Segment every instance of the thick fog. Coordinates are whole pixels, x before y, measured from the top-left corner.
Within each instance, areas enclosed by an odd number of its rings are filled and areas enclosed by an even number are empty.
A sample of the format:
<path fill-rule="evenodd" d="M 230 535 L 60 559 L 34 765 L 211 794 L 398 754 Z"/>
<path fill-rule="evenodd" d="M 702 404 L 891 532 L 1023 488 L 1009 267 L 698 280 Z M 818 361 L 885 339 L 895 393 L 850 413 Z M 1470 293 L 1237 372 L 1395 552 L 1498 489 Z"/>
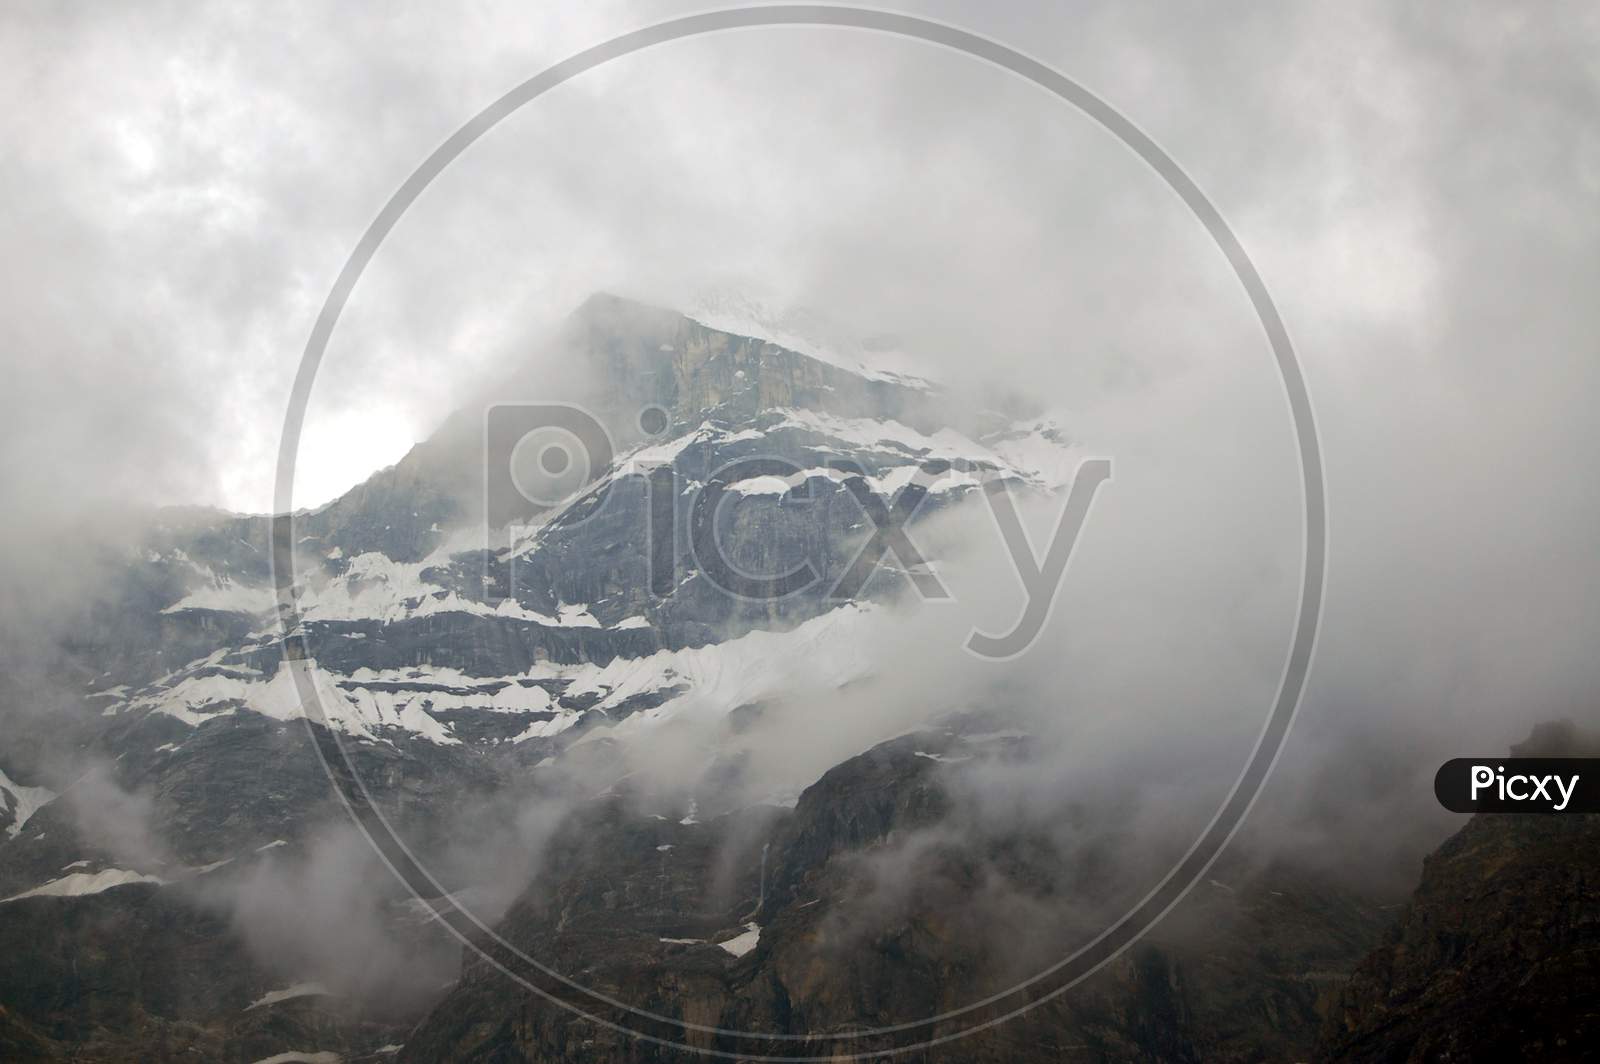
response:
<path fill-rule="evenodd" d="M 876 686 L 816 692 L 810 717 L 775 715 L 741 740 L 756 776 L 806 781 L 875 741 L 1003 692 L 1036 709 L 1055 755 L 1049 780 L 968 780 L 1000 810 L 1059 796 L 1050 779 L 1091 791 L 1133 763 L 1157 781 L 1129 799 L 1130 823 L 1177 838 L 1203 823 L 1241 766 L 1278 684 L 1296 606 L 1304 527 L 1293 427 L 1263 330 L 1223 257 L 1170 189 L 1113 137 L 1051 95 L 967 56 L 880 35 L 832 29 L 755 29 L 675 43 L 617 61 L 540 98 L 473 147 L 427 191 L 377 254 L 339 324 L 312 395 L 294 503 L 322 504 L 401 456 L 485 384 L 510 372 L 539 380 L 538 339 L 597 289 L 677 308 L 730 289 L 821 311 L 860 336 L 888 336 L 973 406 L 1025 398 L 1116 469 L 1092 510 L 1039 654 L 999 666 L 954 651 L 973 624 L 1000 630 L 1022 599 L 980 511 L 924 533 L 944 546 L 957 601 L 878 628 L 865 644 L 881 667 Z M 1227 218 L 1279 305 L 1306 376 L 1323 448 L 1330 545 L 1321 633 L 1301 713 L 1244 839 L 1391 883 L 1454 823 L 1433 804 L 1430 778 L 1444 758 L 1503 750 L 1542 719 L 1595 719 L 1600 602 L 1592 399 L 1600 385 L 1600 9 L 1576 3 L 1513 11 L 1488 2 L 1435 11 L 1389 5 L 926 4 L 899 7 L 998 39 L 1055 66 L 1119 109 L 1171 154 Z M 99 11 L 12 5 L 0 13 L 5 264 L 0 270 L 0 496 L 6 501 L 4 630 L 14 652 L 48 639 L 92 599 L 96 569 L 75 544 L 115 544 L 146 507 L 189 503 L 265 512 L 289 385 L 321 301 L 366 225 L 409 172 L 463 121 L 510 87 L 580 48 L 697 5 L 479 6 L 467 17 L 313 5 L 238 10 L 149 3 Z M 704 734 L 689 727 L 652 745 L 647 791 L 703 769 Z M 354 866 L 308 863 L 303 887 L 333 897 L 325 924 L 340 924 Z M 157 848 L 160 825 L 137 824 L 133 846 Z M 1031 514 L 1040 543 L 1054 514 Z"/>

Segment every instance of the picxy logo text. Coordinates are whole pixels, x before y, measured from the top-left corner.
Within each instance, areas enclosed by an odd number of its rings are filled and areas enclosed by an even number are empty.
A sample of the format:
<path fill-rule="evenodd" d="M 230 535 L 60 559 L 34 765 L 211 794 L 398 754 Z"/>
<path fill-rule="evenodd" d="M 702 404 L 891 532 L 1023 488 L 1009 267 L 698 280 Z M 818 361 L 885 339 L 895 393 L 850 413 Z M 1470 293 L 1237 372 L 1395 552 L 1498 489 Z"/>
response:
<path fill-rule="evenodd" d="M 1587 813 L 1600 811 L 1600 787 L 1593 781 L 1600 780 L 1600 759 L 1568 758 L 1459 758 L 1446 762 L 1435 776 L 1435 793 L 1442 805 L 1453 811 L 1468 813 Z"/>

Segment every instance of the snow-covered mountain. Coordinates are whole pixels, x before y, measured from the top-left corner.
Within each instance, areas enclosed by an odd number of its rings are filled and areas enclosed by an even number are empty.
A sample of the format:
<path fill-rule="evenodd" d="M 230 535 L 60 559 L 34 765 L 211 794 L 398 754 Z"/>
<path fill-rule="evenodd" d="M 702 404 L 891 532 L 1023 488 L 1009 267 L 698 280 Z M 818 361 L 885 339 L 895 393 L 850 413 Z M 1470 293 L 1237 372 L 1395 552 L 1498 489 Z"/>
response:
<path fill-rule="evenodd" d="M 687 315 L 599 294 L 574 313 L 553 346 L 583 369 L 584 393 L 545 397 L 515 371 L 494 398 L 570 400 L 600 415 L 616 443 L 613 458 L 580 497 L 553 511 L 527 503 L 500 526 L 485 530 L 482 407 L 459 411 L 402 460 L 318 511 L 295 515 L 297 639 L 307 648 L 329 725 L 353 742 L 374 798 L 422 849 L 447 849 L 462 809 L 495 795 L 559 785 L 604 795 L 628 769 L 620 747 L 647 747 L 682 724 L 732 729 L 806 680 L 845 686 L 874 674 L 863 634 L 907 587 L 907 574 L 887 565 L 843 602 L 817 589 L 770 602 L 740 599 L 706 576 L 680 513 L 669 588 L 651 588 L 647 479 L 665 466 L 690 496 L 740 461 L 782 462 L 781 471 L 731 481 L 717 516 L 730 562 L 769 572 L 807 561 L 832 581 L 872 529 L 845 481 L 855 476 L 887 501 L 920 476 L 928 495 L 918 517 L 970 500 L 988 477 L 1048 491 L 1067 441 L 1023 425 L 1008 426 L 993 446 L 976 437 L 994 430 L 949 423 L 939 387 L 908 371 L 904 357 L 805 328 L 817 322 L 727 300 Z M 67 776 L 0 780 L 0 921 L 45 897 L 121 897 L 136 887 L 168 898 L 290 859 L 330 814 L 328 785 L 308 740 L 270 576 L 269 518 L 189 510 L 159 515 L 128 542 L 91 623 L 69 638 L 56 672 L 78 714 L 80 764 Z M 105 802 L 133 802 L 154 838 L 131 852 L 88 823 Z M 684 792 L 663 798 L 673 819 L 720 816 L 729 802 L 687 780 Z M 240 989 L 258 999 L 272 990 L 246 971 Z M 643 409 L 664 411 L 663 424 L 640 427 Z M 791 804 L 803 780 L 783 795 L 770 787 L 765 798 Z"/>
<path fill-rule="evenodd" d="M 857 343 L 808 313 L 779 315 L 757 302 L 724 296 L 682 313 L 597 294 L 574 313 L 552 345 L 583 370 L 578 394 L 550 396 L 516 372 L 489 398 L 577 402 L 606 425 L 615 449 L 583 492 L 557 508 L 485 499 L 483 406 L 460 410 L 405 457 L 325 507 L 295 516 L 295 647 L 304 647 L 330 732 L 309 728 L 271 579 L 269 518 L 202 512 L 161 514 L 127 543 L 92 620 L 65 642 L 57 668 L 76 755 L 65 775 L 39 760 L 0 779 L 0 944 L 27 963 L 0 967 L 0 1037 L 44 1060 L 98 1045 L 94 1059 L 416 1059 L 658 1060 L 648 1042 L 605 1041 L 564 1014 L 527 1013 L 514 991 L 432 929 L 432 905 L 404 892 L 363 846 L 331 848 L 328 833 L 345 824 L 312 737 L 338 735 L 371 802 L 449 892 L 526 948 L 593 975 L 610 992 L 725 1021 L 832 1028 L 936 1007 L 1004 959 L 959 934 L 905 932 L 892 948 L 830 945 L 856 855 L 932 825 L 949 809 L 940 774 L 991 759 L 1026 759 L 1030 742 L 986 712 L 899 722 L 896 735 L 863 735 L 832 770 L 774 753 L 754 771 L 744 739 L 774 719 L 804 731 L 808 703 L 890 681 L 872 650 L 919 576 L 891 559 L 843 597 L 831 593 L 874 528 L 858 491 L 888 502 L 915 485 L 914 523 L 972 504 L 991 482 L 1042 495 L 1065 487 L 1083 454 L 1066 427 L 1041 416 L 971 418 L 894 345 Z M 1090 1014 L 1050 1013 L 1032 1035 L 1050 1045 L 1094 1027 L 1104 1044 L 1154 1052 L 1170 1037 L 1233 1039 L 1213 1013 L 1149 1023 L 1127 1010 L 1168 985 L 1163 972 L 1103 987 Z M 664 470 L 679 498 L 721 495 L 711 524 L 727 564 L 760 574 L 810 565 L 819 580 L 779 599 L 734 595 L 696 550 L 693 507 L 651 510 Z M 1372 921 L 1311 894 L 1288 964 L 1352 965 Z M 1050 892 L 1079 874 L 1033 842 L 982 833 L 951 858 L 1001 875 Z M 1244 920 L 1266 883 L 1211 899 L 1219 928 Z M 1292 990 L 1279 1003 L 1299 1017 L 1293 1049 L 1309 1044 L 1308 993 Z M 939 904 L 977 905 L 969 883 Z M 1248 986 L 1263 962 L 1240 957 Z M 983 1059 L 1024 1059 L 1003 1045 Z"/>
<path fill-rule="evenodd" d="M 760 554 L 773 572 L 801 559 L 836 573 L 869 529 L 844 487 L 845 469 L 858 471 L 875 495 L 891 500 L 933 459 L 945 468 L 928 482 L 926 512 L 959 502 L 995 476 L 1042 491 L 1055 487 L 1078 452 L 1045 423 L 1011 425 L 982 442 L 949 425 L 935 425 L 936 391 L 928 382 L 840 367 L 765 338 L 711 328 L 700 320 L 597 296 L 570 323 L 584 354 L 602 366 L 603 403 L 626 431 L 629 408 L 658 404 L 672 414 L 669 428 L 621 449 L 586 494 L 561 512 L 525 515 L 532 532 L 504 545 L 485 543 L 478 500 L 453 486 L 470 482 L 479 452 L 460 446 L 455 421 L 393 468 L 296 524 L 301 573 L 296 608 L 339 728 L 375 741 L 400 733 L 434 743 L 555 741 L 587 718 L 587 728 L 631 711 L 628 699 L 706 694 L 697 674 L 721 674 L 721 656 L 756 670 L 759 644 L 783 660 L 782 642 L 813 655 L 821 632 L 856 623 L 818 592 L 781 603 L 741 603 L 706 578 L 688 545 L 680 545 L 671 592 L 654 595 L 643 572 L 649 521 L 644 490 L 649 471 L 668 464 L 683 492 L 699 490 L 718 470 L 747 459 L 779 459 L 790 472 L 738 480 L 729 489 L 730 554 Z M 187 661 L 137 662 L 96 678 L 91 695 L 105 717 L 131 724 L 156 713 L 193 727 L 239 712 L 287 720 L 299 715 L 298 699 L 284 669 L 262 519 L 238 517 L 145 552 L 143 565 L 164 577 L 167 599 L 149 603 L 160 626 L 212 637 L 205 653 L 186 643 Z M 865 601 L 894 593 L 895 574 L 885 573 L 863 593 Z M 588 512 L 603 494 L 605 513 Z"/>

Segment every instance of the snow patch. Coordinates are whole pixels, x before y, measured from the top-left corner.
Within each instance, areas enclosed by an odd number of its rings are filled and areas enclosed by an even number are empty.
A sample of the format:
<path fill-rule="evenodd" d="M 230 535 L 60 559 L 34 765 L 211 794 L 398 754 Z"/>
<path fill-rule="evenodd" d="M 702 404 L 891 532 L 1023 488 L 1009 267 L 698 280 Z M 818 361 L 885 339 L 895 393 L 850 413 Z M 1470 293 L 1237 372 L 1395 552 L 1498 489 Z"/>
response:
<path fill-rule="evenodd" d="M 13 819 L 6 831 L 8 837 L 14 838 L 18 836 L 29 819 L 38 811 L 57 797 L 57 793 L 45 787 L 24 786 L 12 780 L 0 769 L 0 808 L 8 809 Z"/>
<path fill-rule="evenodd" d="M 577 723 L 581 715 L 575 712 L 568 712 L 545 720 L 535 721 L 520 733 L 512 738 L 513 744 L 537 738 L 547 738 L 561 733 Z"/>
<path fill-rule="evenodd" d="M 761 929 L 759 925 L 752 922 L 745 925 L 747 929 L 744 933 L 716 944 L 736 958 L 744 956 L 756 947 L 759 941 Z"/>
<path fill-rule="evenodd" d="M 115 868 L 92 873 L 72 873 L 12 897 L 0 899 L 0 903 L 38 896 L 76 897 L 99 893 L 119 886 L 138 883 L 164 884 L 166 880 L 153 876 Z"/>
<path fill-rule="evenodd" d="M 792 428 L 815 432 L 865 450 L 885 450 L 903 455 L 908 452 L 918 457 L 977 462 L 1008 469 L 1010 465 L 994 451 L 953 429 L 944 428 L 930 435 L 892 419 L 859 418 L 843 417 L 819 411 L 795 408 L 785 408 L 780 411 L 784 420 L 773 428 Z"/>
<path fill-rule="evenodd" d="M 872 666 L 859 631 L 873 611 L 871 606 L 845 605 L 784 632 L 760 630 L 721 643 L 658 652 L 643 658 L 618 658 L 603 666 L 586 664 L 571 671 L 572 681 L 564 693 L 569 699 L 597 693 L 601 697 L 594 708 L 609 709 L 634 696 L 682 687 L 688 690 L 654 708 L 634 713 L 608 731 L 617 736 L 643 732 L 670 720 L 696 714 L 721 718 L 732 708 L 780 695 L 806 678 L 825 674 L 841 685 L 871 672 Z"/>
<path fill-rule="evenodd" d="M 597 628 L 601 627 L 600 622 L 592 616 L 587 607 L 580 605 L 564 605 L 559 606 L 558 617 L 558 623 L 564 627 L 574 627 Z"/>
<path fill-rule="evenodd" d="M 229 574 L 221 573 L 210 567 L 202 567 L 191 560 L 181 551 L 175 551 L 175 558 L 189 569 L 199 582 L 181 599 L 160 611 L 167 616 L 188 610 L 238 613 L 256 615 L 273 611 L 277 602 L 275 589 L 269 585 L 253 585 L 237 582 Z"/>
<path fill-rule="evenodd" d="M 261 1007 L 269 1006 L 284 1001 L 307 996 L 329 996 L 331 992 L 322 984 L 314 981 L 304 981 L 283 989 L 269 992 L 250 1004 L 244 1011 L 248 1011 Z"/>
<path fill-rule="evenodd" d="M 641 446 L 619 457 L 614 465 L 613 476 L 647 475 L 656 468 L 672 464 L 679 455 L 691 445 L 714 442 L 719 445 L 761 438 L 763 433 L 754 429 L 732 431 L 706 421 L 695 428 L 667 441 Z"/>

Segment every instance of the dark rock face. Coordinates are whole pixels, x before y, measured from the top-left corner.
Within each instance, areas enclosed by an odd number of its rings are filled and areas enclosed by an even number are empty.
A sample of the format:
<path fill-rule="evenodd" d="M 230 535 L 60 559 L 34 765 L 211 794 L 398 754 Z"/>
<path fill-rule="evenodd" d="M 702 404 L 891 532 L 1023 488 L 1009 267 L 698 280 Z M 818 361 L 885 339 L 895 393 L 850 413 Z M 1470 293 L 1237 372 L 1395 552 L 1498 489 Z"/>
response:
<path fill-rule="evenodd" d="M 1600 1043 L 1600 817 L 1479 815 L 1427 860 L 1418 890 L 1396 928 L 1351 979 L 1326 1040 L 1326 1058 L 1334 1062 L 1591 1061 Z"/>
<path fill-rule="evenodd" d="M 0 905 L 0 1001 L 0 1046 L 6 1060 L 113 1062 L 132 1060 L 209 1060 L 246 1062 L 262 1059 L 290 1047 L 318 1047 L 356 1055 L 399 1041 L 405 1028 L 392 1017 L 369 1018 L 342 1002 L 317 994 L 252 1007 L 273 985 L 273 977 L 251 962 L 252 952 L 220 915 L 189 903 L 167 888 L 134 884 L 80 898 L 33 897 Z"/>
<path fill-rule="evenodd" d="M 4 1006 L 0 1004 L 0 1058 L 20 1064 L 39 1064 L 67 1059 L 65 1047 L 48 1038 L 33 1025 Z"/>
<path fill-rule="evenodd" d="M 950 740 L 920 734 L 884 744 L 835 768 L 803 795 L 794 811 L 748 812 L 694 825 L 642 817 L 616 798 L 578 820 L 499 928 L 515 945 L 586 987 L 664 1016 L 708 1027 L 814 1035 L 914 1020 L 971 1003 L 1040 967 L 1041 954 L 1027 958 L 1029 936 L 1048 939 L 1056 928 L 1043 915 L 1036 925 L 1005 927 L 988 919 L 998 879 L 1020 899 L 1048 897 L 1049 885 L 1073 879 L 1046 841 L 965 837 L 925 850 L 926 860 L 906 865 L 905 879 L 884 885 L 861 860 L 894 853 L 896 843 L 946 823 L 950 808 L 935 761 L 917 753 Z M 1382 929 L 1380 912 L 1286 869 L 1236 867 L 1220 872 L 1236 881 L 1202 888 L 1153 936 L 1070 993 L 978 1035 L 909 1055 L 916 1060 L 1001 1062 L 1034 1060 L 1241 1061 L 1306 1058 L 1340 983 Z M 529 993 L 470 955 L 461 983 L 408 1038 L 401 1061 L 666 1061 L 682 1053 L 591 1024 Z M 702 1030 L 685 1035 L 691 1045 L 734 1052 L 752 1045 Z M 834 1051 L 871 1051 L 887 1043 L 867 1037 L 831 1043 Z M 758 926 L 757 943 L 737 955 L 722 945 Z"/>
<path fill-rule="evenodd" d="M 1324 1036 L 1324 1055 L 1327 1060 L 1403 1064 L 1440 1061 L 1592 1061 L 1600 1050 L 1600 816 L 1479 814 L 1426 859 L 1419 887 L 1396 925 L 1350 980 Z M 1600 753 L 1600 740 L 1567 722 L 1542 725 L 1511 753 L 1518 756 L 1593 757 Z"/>

